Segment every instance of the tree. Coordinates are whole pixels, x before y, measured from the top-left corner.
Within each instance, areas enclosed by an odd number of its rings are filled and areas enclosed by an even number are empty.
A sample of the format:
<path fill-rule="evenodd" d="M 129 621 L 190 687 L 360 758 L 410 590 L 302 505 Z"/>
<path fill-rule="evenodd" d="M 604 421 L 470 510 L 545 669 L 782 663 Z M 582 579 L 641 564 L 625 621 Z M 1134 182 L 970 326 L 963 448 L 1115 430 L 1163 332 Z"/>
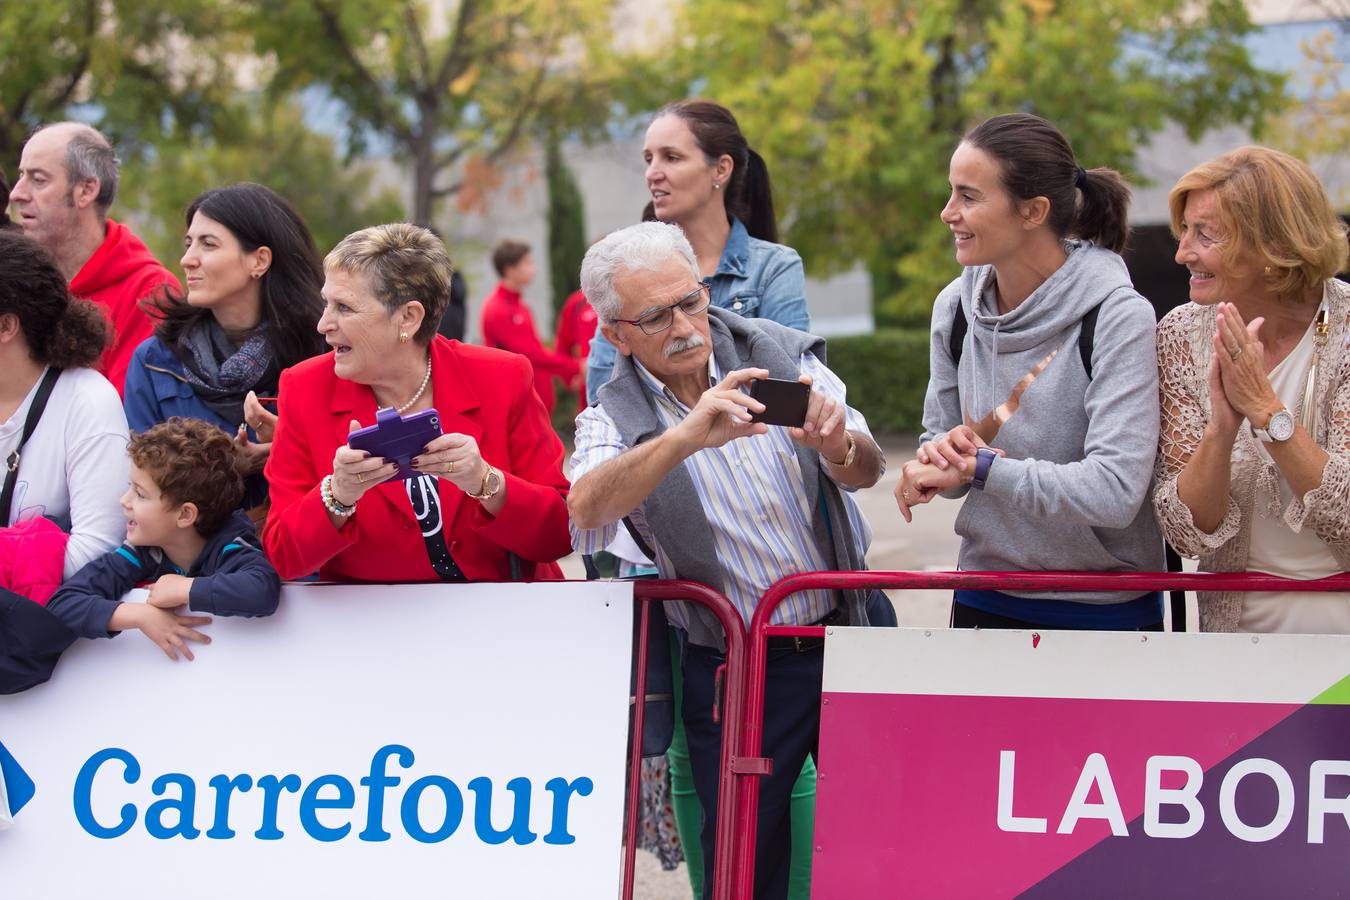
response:
<path fill-rule="evenodd" d="M 61 0 L 57 2 L 0 4 L 0 165 L 15 166 L 28 133 L 41 124 L 66 118 L 79 109 L 112 137 L 124 159 L 137 155 L 156 140 L 164 127 L 185 127 L 210 122 L 232 86 L 233 54 L 244 49 L 244 38 L 226 27 L 214 0 L 164 0 L 151 4 L 129 0 Z"/>
<path fill-rule="evenodd" d="M 461 209 L 482 204 L 484 187 L 493 183 L 493 168 L 506 160 L 538 121 L 584 107 L 594 113 L 603 109 L 609 0 L 461 0 L 457 3 L 422 0 L 370 4 L 364 0 L 303 0 L 282 4 L 251 0 L 253 29 L 259 50 L 275 58 L 274 90 L 288 91 L 313 85 L 324 88 L 347 111 L 349 151 L 355 156 L 378 144 L 412 165 L 412 219 L 430 225 L 437 201 L 457 194 Z"/>
<path fill-rule="evenodd" d="M 1338 44 L 1350 34 L 1350 0 L 1325 4 L 1329 13 L 1337 11 L 1337 27 L 1327 27 L 1301 45 L 1303 59 L 1295 74 L 1295 91 L 1299 99 L 1282 117 L 1278 127 L 1272 130 L 1283 149 L 1310 162 L 1332 158 L 1342 158 L 1350 141 L 1350 81 L 1346 74 L 1346 64 L 1341 58 Z M 1350 188 L 1342 188 L 1340 195 L 1332 197 L 1333 202 L 1343 205 L 1350 204 Z"/>
<path fill-rule="evenodd" d="M 549 136 L 546 146 L 546 178 L 548 190 L 548 253 L 555 314 L 561 310 L 568 296 L 580 288 L 579 269 L 587 247 L 584 202 L 573 174 L 562 157 L 559 139 L 555 133 Z"/>
<path fill-rule="evenodd" d="M 925 318 L 935 293 L 955 274 L 948 231 L 936 217 L 947 196 L 948 157 L 966 129 L 988 115 L 1019 109 L 1044 115 L 1064 130 L 1085 166 L 1108 165 L 1131 173 L 1138 149 L 1169 120 L 1181 123 L 1191 135 L 1230 121 L 1258 129 L 1282 97 L 1282 77 L 1256 68 L 1241 41 L 1252 25 L 1240 0 L 765 0 L 688 0 L 681 30 L 693 44 L 691 74 L 705 80 L 701 92 L 733 108 L 752 143 L 767 158 L 788 240 L 817 274 L 864 262 L 873 276 L 875 313 L 881 322 Z"/>
<path fill-rule="evenodd" d="M 274 103 L 255 95 L 235 100 L 225 117 L 235 125 L 228 131 L 208 136 L 196 133 L 166 135 L 146 159 L 125 166 L 121 203 L 138 209 L 137 230 L 159 259 L 172 266 L 182 253 L 183 213 L 189 202 L 205 189 L 245 181 L 260 182 L 290 200 L 306 220 L 322 254 L 348 233 L 379 222 L 403 220 L 403 204 L 393 189 L 372 190 L 373 174 L 369 166 L 345 164 L 332 138 L 306 127 L 299 101 L 288 97 Z"/>

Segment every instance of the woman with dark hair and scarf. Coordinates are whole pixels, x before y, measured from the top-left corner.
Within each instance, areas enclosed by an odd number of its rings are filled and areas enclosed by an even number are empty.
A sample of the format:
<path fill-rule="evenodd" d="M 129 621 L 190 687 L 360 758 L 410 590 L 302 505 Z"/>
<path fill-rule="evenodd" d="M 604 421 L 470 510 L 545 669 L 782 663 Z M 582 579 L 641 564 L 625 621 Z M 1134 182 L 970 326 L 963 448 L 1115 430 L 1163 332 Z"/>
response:
<path fill-rule="evenodd" d="M 141 432 L 173 416 L 201 418 L 235 435 L 250 470 L 244 506 L 252 509 L 267 500 L 267 486 L 261 472 L 269 454 L 277 417 L 263 406 L 274 401 L 280 371 L 327 349 L 315 327 L 324 306 L 319 292 L 323 283 L 322 261 L 304 220 L 288 201 L 260 184 L 245 183 L 207 191 L 195 199 L 186 211 L 187 230 L 182 261 L 187 293 L 182 296 L 170 294 L 154 312 L 160 320 L 154 336 L 138 346 L 127 374 L 124 402 L 130 429 Z"/>

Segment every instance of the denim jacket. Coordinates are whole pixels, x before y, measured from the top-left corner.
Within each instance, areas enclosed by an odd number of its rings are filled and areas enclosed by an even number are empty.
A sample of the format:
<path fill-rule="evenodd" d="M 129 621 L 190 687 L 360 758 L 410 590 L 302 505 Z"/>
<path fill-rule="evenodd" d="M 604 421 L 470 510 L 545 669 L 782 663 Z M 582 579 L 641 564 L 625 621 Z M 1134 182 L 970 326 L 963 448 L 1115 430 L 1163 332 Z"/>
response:
<path fill-rule="evenodd" d="M 716 271 L 708 280 L 713 305 L 736 313 L 745 318 L 764 318 L 801 331 L 809 330 L 810 323 L 805 297 L 804 271 L 800 257 L 792 248 L 751 237 L 742 222 L 732 216 L 730 232 Z M 588 402 L 594 404 L 599 388 L 611 378 L 617 351 L 598 328 L 590 345 L 586 383 Z"/>
<path fill-rule="evenodd" d="M 123 401 L 129 428 L 133 433 L 142 432 L 175 416 L 200 419 L 217 426 L 233 437 L 240 423 L 229 422 L 197 396 L 186 377 L 183 365 L 172 349 L 159 338 L 151 335 L 136 348 L 127 369 Z M 246 490 L 242 508 L 248 509 L 263 503 L 268 497 L 267 483 L 260 473 L 245 478 Z M 247 432 L 250 441 L 257 441 L 257 436 L 250 425 Z"/>

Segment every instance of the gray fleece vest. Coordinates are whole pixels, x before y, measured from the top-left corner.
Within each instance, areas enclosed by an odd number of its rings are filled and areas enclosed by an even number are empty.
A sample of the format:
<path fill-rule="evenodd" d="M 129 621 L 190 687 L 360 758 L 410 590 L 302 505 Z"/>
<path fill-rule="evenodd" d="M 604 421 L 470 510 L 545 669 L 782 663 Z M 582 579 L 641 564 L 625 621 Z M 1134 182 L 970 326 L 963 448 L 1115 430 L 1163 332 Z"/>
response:
<path fill-rule="evenodd" d="M 674 566 L 676 577 L 701 582 L 725 594 L 725 580 L 709 528 L 688 468 L 683 463 L 672 470 L 643 503 L 642 510 L 653 535 Z M 723 374 L 743 368 L 763 368 L 775 379 L 795 380 L 800 373 L 800 356 L 808 350 L 825 362 L 825 340 L 763 319 L 751 320 L 711 306 L 708 311 L 714 357 Z M 816 498 L 812 524 L 814 540 L 824 559 L 840 570 L 863 570 L 863 552 L 851 528 L 840 489 L 823 471 L 819 453 L 796 445 L 806 494 Z M 615 423 L 626 446 L 635 447 L 660 435 L 665 430 L 650 391 L 646 388 L 630 356 L 619 355 L 611 379 L 597 391 L 599 403 Z M 691 642 L 726 650 L 722 629 L 715 616 L 703 606 L 687 603 Z M 866 624 L 866 591 L 845 591 L 840 598 L 851 624 Z"/>

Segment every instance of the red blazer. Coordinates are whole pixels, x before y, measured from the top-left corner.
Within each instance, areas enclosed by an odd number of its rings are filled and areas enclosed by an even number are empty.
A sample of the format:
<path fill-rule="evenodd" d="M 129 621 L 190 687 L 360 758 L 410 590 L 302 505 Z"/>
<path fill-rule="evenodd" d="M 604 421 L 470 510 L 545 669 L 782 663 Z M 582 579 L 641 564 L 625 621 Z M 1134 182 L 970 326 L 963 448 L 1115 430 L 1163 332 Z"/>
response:
<path fill-rule="evenodd" d="M 565 498 L 570 487 L 562 471 L 563 448 L 536 395 L 529 361 L 515 354 L 453 342 L 437 335 L 431 344 L 433 399 L 445 432 L 474 436 L 485 460 L 505 475 L 506 504 L 494 520 L 448 480 L 438 480 L 447 547 L 466 577 L 472 580 L 509 580 L 509 550 L 522 558 L 524 578 L 562 578 L 555 561 L 571 551 Z M 430 563 L 403 481 L 395 479 L 370 490 L 358 502 L 357 509 L 340 530 L 334 528 L 321 501 L 319 483 L 331 470 L 335 450 L 346 442 L 350 419 L 369 425 L 375 422 L 376 404 L 371 388 L 335 377 L 332 354 L 323 354 L 283 371 L 280 379 L 279 420 L 265 474 L 270 486 L 271 508 L 262 534 L 267 555 L 283 578 L 299 578 L 318 570 L 325 579 L 395 582 L 439 581 Z"/>

